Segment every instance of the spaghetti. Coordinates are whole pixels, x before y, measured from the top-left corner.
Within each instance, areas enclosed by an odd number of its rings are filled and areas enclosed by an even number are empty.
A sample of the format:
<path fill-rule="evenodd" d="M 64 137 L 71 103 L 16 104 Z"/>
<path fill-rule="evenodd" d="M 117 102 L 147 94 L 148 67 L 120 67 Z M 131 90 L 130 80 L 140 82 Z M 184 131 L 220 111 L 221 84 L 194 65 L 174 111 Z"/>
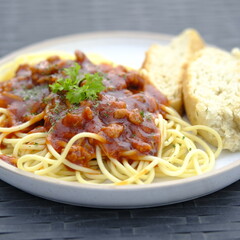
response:
<path fill-rule="evenodd" d="M 129 71 L 121 66 L 113 67 L 108 64 L 93 65 L 82 52 L 76 52 L 76 60 L 62 60 L 58 57 L 51 57 L 34 65 L 25 64 L 18 67 L 15 75 L 11 80 L 1 83 L 0 112 L 0 125 L 1 159 L 14 165 L 23 170 L 39 175 L 56 178 L 67 181 L 76 181 L 87 184 L 94 184 L 98 183 L 122 185 L 129 184 L 147 184 L 162 176 L 181 177 L 188 177 L 204 173 L 212 169 L 218 156 L 222 149 L 222 141 L 217 132 L 209 127 L 198 125 L 192 126 L 182 119 L 177 112 L 170 108 L 165 97 L 145 81 L 137 72 Z M 92 74 L 99 73 L 105 89 L 97 94 L 97 99 L 86 99 L 73 103 L 67 98 L 70 87 L 64 89 L 60 86 L 57 92 L 52 92 L 48 85 L 60 83 L 59 78 L 65 84 L 69 78 L 67 69 L 71 68 L 76 62 L 81 68 L 77 73 L 77 77 L 82 77 L 74 88 L 80 93 Z M 215 153 L 207 143 L 198 136 L 198 131 L 207 131 L 217 138 L 218 146 Z"/>

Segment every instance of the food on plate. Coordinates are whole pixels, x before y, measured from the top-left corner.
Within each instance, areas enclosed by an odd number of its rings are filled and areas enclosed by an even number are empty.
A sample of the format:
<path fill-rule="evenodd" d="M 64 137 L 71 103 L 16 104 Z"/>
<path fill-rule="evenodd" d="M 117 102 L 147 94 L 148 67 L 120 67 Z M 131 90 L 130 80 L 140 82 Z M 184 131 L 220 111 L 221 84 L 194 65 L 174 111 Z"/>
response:
<path fill-rule="evenodd" d="M 207 47 L 197 52 L 188 68 L 187 75 L 184 81 L 183 88 L 185 107 L 187 115 L 192 124 L 202 124 L 210 127 L 216 130 L 220 135 L 223 141 L 223 148 L 233 151 L 240 151 L 240 65 L 239 50 L 235 50 L 233 55 L 221 49 L 211 47 Z M 215 139 L 205 131 L 200 133 L 212 144 L 216 145 Z"/>
<path fill-rule="evenodd" d="M 193 56 L 195 52 L 196 52 L 204 47 L 204 42 L 200 35 L 194 30 L 188 29 L 178 36 L 174 38 L 169 45 L 160 45 L 156 44 L 151 46 L 146 53 L 146 57 L 141 70 L 145 70 L 148 78 L 151 83 L 164 94 L 166 95 L 169 100 L 172 107 L 176 109 L 181 114 L 183 109 L 182 86 L 182 82 L 184 77 L 186 73 L 186 68 Z"/>
<path fill-rule="evenodd" d="M 0 92 L 0 137 L 1 149 L 0 158 L 4 161 L 16 166 L 20 169 L 40 175 L 71 181 L 89 184 L 101 183 L 121 185 L 150 183 L 159 177 L 169 176 L 174 177 L 188 177 L 197 175 L 211 170 L 214 166 L 216 157 L 220 154 L 222 147 L 221 139 L 216 131 L 209 127 L 201 125 L 193 126 L 186 122 L 181 117 L 174 109 L 170 107 L 171 103 L 151 82 L 145 81 L 145 74 L 139 71 L 130 70 L 122 66 L 116 66 L 108 61 L 98 59 L 96 64 L 89 60 L 84 53 L 76 50 L 75 57 L 65 56 L 47 56 L 46 60 L 39 59 L 39 54 L 35 55 L 39 62 L 34 61 L 34 55 L 28 56 L 25 63 L 18 59 L 4 66 L 0 70 L 1 75 Z M 206 131 L 213 135 L 218 143 L 216 150 L 211 147 L 197 135 L 199 130 Z M 11 66 L 17 66 L 13 74 Z"/>

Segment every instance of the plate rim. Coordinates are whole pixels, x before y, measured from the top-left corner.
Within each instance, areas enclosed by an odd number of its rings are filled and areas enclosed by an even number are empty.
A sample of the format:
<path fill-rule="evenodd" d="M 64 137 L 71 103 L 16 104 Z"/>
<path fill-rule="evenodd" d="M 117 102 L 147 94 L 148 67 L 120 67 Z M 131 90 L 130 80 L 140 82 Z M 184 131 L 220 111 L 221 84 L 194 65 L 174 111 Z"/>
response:
<path fill-rule="evenodd" d="M 25 51 L 29 52 L 33 51 L 42 46 L 51 46 L 56 44 L 68 42 L 69 40 L 74 39 L 76 40 L 79 39 L 83 40 L 84 39 L 94 38 L 97 39 L 109 37 L 113 38 L 117 38 L 121 37 L 126 38 L 140 37 L 141 39 L 145 38 L 146 39 L 155 39 L 168 41 L 172 39 L 174 35 L 162 33 L 155 32 L 141 31 L 91 31 L 93 32 L 89 32 L 79 33 L 73 34 L 50 38 L 21 47 L 0 57 L 0 65 L 4 64 L 5 63 L 13 58 L 18 56 L 22 53 L 26 53 Z"/>
<path fill-rule="evenodd" d="M 120 191 L 133 190 L 152 189 L 174 185 L 176 186 L 193 182 L 210 179 L 222 174 L 231 171 L 232 169 L 239 168 L 240 171 L 240 159 L 221 168 L 212 170 L 204 174 L 182 179 L 175 179 L 170 181 L 153 183 L 144 185 L 131 185 L 121 186 L 109 185 L 99 184 L 101 185 L 93 184 L 84 184 L 76 182 L 69 182 L 62 180 L 56 179 L 49 177 L 36 175 L 30 172 L 26 172 L 11 165 L 7 163 L 0 159 L 0 166 L 6 170 L 19 175 L 23 175 L 25 177 L 35 179 L 40 181 L 49 182 L 53 184 L 70 186 L 74 188 L 80 188 L 90 190 L 88 189 L 107 191 Z M 164 34 L 156 32 L 134 31 L 96 31 L 90 32 L 80 33 L 62 36 L 43 40 L 26 46 L 13 51 L 6 55 L 0 58 L 0 65 L 5 63 L 24 53 L 39 51 L 38 47 L 39 48 L 49 47 L 58 44 L 66 43 L 72 40 L 76 41 L 79 40 L 89 39 L 114 38 L 134 38 L 138 37 L 141 39 L 151 39 L 162 40 L 168 41 L 172 39 L 173 35 Z M 230 181 L 228 185 L 234 182 L 234 181 Z M 237 177 L 235 181 L 238 181 Z"/>
<path fill-rule="evenodd" d="M 230 171 L 238 167 L 240 171 L 240 159 L 224 167 L 210 171 L 211 172 L 203 173 L 202 175 L 198 175 L 187 178 L 174 179 L 174 180 L 163 182 L 158 182 L 149 184 L 137 185 L 126 185 L 118 186 L 114 185 L 96 184 L 86 184 L 75 182 L 70 182 L 66 181 L 45 176 L 36 175 L 36 174 L 19 169 L 7 163 L 0 159 L 0 167 L 2 167 L 6 170 L 25 177 L 29 178 L 33 178 L 37 180 L 47 182 L 51 182 L 52 184 L 63 185 L 79 188 L 101 190 L 111 190 L 124 191 L 129 189 L 133 190 L 137 190 L 147 188 L 147 189 L 154 188 L 165 187 L 173 185 L 177 185 L 186 184 L 192 182 L 196 182 L 201 180 L 205 180 L 216 177 L 217 176 Z M 1 180 L 1 175 L 0 178 Z M 240 179 L 236 180 L 237 181 Z"/>

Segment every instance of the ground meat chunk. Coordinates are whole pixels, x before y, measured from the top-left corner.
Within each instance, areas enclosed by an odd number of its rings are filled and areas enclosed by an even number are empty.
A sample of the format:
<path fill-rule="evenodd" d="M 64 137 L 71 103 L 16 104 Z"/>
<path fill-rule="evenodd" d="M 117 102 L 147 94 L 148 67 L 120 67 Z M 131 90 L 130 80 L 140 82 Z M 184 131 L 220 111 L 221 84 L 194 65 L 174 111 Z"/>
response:
<path fill-rule="evenodd" d="M 118 138 L 121 134 L 123 132 L 124 128 L 122 125 L 113 123 L 113 124 L 108 125 L 110 126 L 105 127 L 102 129 L 105 134 L 109 137 L 112 138 Z"/>
<path fill-rule="evenodd" d="M 83 115 L 86 119 L 91 120 L 92 120 L 94 116 L 93 117 L 93 113 L 91 109 L 89 108 L 91 107 L 86 107 L 83 112 Z"/>
<path fill-rule="evenodd" d="M 138 125 L 142 123 L 143 121 L 143 119 L 141 115 L 137 109 L 134 109 L 134 110 L 130 112 L 128 117 L 130 122 L 132 122 L 134 124 Z"/>
<path fill-rule="evenodd" d="M 127 88 L 131 90 L 138 90 L 138 91 L 143 89 L 144 83 L 144 82 L 143 78 L 139 76 L 139 74 L 135 72 L 130 72 L 132 73 L 127 74 L 126 79 Z"/>
<path fill-rule="evenodd" d="M 114 117 L 118 119 L 124 118 L 128 116 L 128 112 L 129 113 L 127 109 L 117 109 L 114 113 Z"/>
<path fill-rule="evenodd" d="M 131 142 L 132 146 L 140 152 L 142 153 L 149 152 L 151 150 L 151 146 L 149 144 L 142 141 L 131 139 Z"/>
<path fill-rule="evenodd" d="M 69 151 L 68 156 L 67 154 L 67 159 L 68 159 L 72 162 L 76 164 L 85 165 L 83 164 L 87 161 L 85 160 L 88 159 L 92 157 L 92 156 L 84 147 L 80 146 L 73 145 Z"/>

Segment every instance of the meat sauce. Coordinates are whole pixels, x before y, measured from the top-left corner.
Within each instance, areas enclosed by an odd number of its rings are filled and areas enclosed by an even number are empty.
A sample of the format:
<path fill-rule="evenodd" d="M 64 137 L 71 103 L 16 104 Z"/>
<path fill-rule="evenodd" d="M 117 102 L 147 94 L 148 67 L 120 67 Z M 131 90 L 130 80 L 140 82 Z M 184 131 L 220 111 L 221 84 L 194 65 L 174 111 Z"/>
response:
<path fill-rule="evenodd" d="M 78 104 L 70 104 L 62 93 L 58 94 L 51 93 L 48 85 L 53 83 L 60 78 L 65 77 L 63 69 L 73 65 L 74 61 L 66 60 L 62 60 L 58 57 L 52 57 L 34 66 L 31 66 L 26 64 L 19 67 L 14 78 L 10 81 L 0 83 L 0 107 L 7 108 L 11 113 L 9 118 L 4 124 L 5 128 L 20 124 L 29 120 L 44 110 L 44 119 L 27 130 L 30 132 L 38 132 L 48 131 L 47 142 L 51 144 L 57 152 L 61 152 L 71 138 L 77 134 L 83 132 L 90 132 L 98 134 L 106 139 L 102 144 L 96 140 L 86 138 L 77 140 L 70 150 L 67 156 L 68 160 L 76 164 L 83 166 L 88 166 L 88 161 L 96 157 L 95 150 L 97 145 L 99 145 L 104 155 L 118 159 L 120 161 L 125 158 L 126 152 L 131 150 L 131 154 L 126 157 L 129 159 L 133 159 L 138 155 L 156 155 L 161 138 L 159 130 L 155 124 L 155 119 L 158 113 L 163 114 L 162 105 L 167 105 L 168 101 L 162 94 L 151 85 L 147 84 L 141 76 L 136 71 L 129 71 L 122 66 L 114 67 L 106 64 L 96 65 L 90 62 L 82 52 L 76 51 L 76 61 L 81 67 L 80 72 L 85 73 L 101 73 L 105 90 L 100 93 L 97 100 L 87 100 L 83 101 Z"/>

